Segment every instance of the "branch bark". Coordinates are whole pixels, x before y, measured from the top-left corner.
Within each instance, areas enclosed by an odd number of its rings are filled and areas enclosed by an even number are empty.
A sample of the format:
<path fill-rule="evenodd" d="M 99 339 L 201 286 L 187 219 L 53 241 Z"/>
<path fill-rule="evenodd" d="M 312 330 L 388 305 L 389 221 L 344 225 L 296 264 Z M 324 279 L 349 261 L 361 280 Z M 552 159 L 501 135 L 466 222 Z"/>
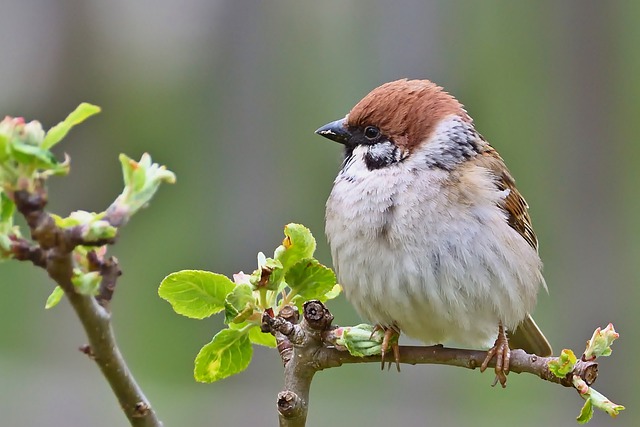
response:
<path fill-rule="evenodd" d="M 107 309 L 98 303 L 95 297 L 78 294 L 71 280 L 73 272 L 72 250 L 78 245 L 84 243 L 74 233 L 57 227 L 53 219 L 44 209 L 47 203 L 46 194 L 42 188 L 34 193 L 23 191 L 15 191 L 14 198 L 17 209 L 26 219 L 36 246 L 23 239 L 16 239 L 12 247 L 15 259 L 29 261 L 45 269 L 51 278 L 62 288 L 78 317 L 88 337 L 89 346 L 82 346 L 80 350 L 94 360 L 109 383 L 131 425 L 138 427 L 158 427 L 162 425 L 155 412 L 131 373 L 117 345 L 111 324 L 111 316 Z M 106 306 L 115 287 L 115 282 L 120 273 L 116 258 L 111 258 L 102 264 L 104 270 L 101 291 L 101 302 Z"/>
<path fill-rule="evenodd" d="M 276 318 L 265 312 L 262 328 L 263 332 L 270 332 L 275 335 L 279 351 L 284 364 L 284 388 L 278 395 L 277 405 L 280 427 L 305 427 L 308 409 L 310 385 L 315 373 L 323 369 L 332 368 L 351 363 L 381 363 L 381 355 L 361 357 L 355 356 L 335 345 L 338 335 L 335 327 L 330 326 L 334 317 L 320 301 L 309 301 L 304 305 L 302 319 L 298 321 L 297 310 L 286 306 Z M 556 377 L 548 368 L 548 363 L 557 357 L 542 357 L 526 353 L 522 350 L 516 349 L 511 351 L 510 372 L 534 374 L 544 380 L 567 387 L 573 387 L 572 377 L 576 375 L 583 379 L 589 386 L 596 381 L 598 373 L 598 364 L 594 361 L 578 361 L 573 370 L 563 378 Z M 439 364 L 472 369 L 479 368 L 486 356 L 486 351 L 450 348 L 438 346 L 400 346 L 400 363 L 411 364 Z M 495 359 L 488 365 L 495 368 Z"/>

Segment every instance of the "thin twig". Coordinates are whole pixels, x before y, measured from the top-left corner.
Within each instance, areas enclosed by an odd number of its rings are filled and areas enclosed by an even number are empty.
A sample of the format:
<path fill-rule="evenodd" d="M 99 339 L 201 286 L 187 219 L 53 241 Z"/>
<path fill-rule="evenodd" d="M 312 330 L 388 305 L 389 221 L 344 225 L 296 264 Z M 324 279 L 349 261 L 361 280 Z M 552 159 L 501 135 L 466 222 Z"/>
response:
<path fill-rule="evenodd" d="M 73 270 L 72 250 L 83 242 L 74 233 L 70 233 L 57 227 L 52 217 L 44 209 L 47 203 L 45 190 L 41 188 L 34 193 L 23 191 L 15 191 L 14 198 L 18 211 L 24 215 L 31 230 L 31 236 L 38 245 L 32 245 L 22 239 L 16 239 L 12 249 L 17 259 L 30 261 L 46 270 L 49 275 L 63 290 L 83 326 L 89 341 L 89 346 L 82 346 L 80 350 L 95 361 L 109 383 L 131 425 L 138 427 L 158 427 L 162 424 L 128 368 L 117 345 L 111 325 L 111 315 L 94 297 L 79 294 L 71 281 Z M 113 289 L 119 270 L 115 261 L 105 267 L 104 281 L 109 282 L 104 286 Z M 109 293 L 107 300 L 111 297 Z"/>
<path fill-rule="evenodd" d="M 573 371 L 565 377 L 561 378 L 554 375 L 548 368 L 548 363 L 557 357 L 542 357 L 528 353 L 519 349 L 511 349 L 509 372 L 514 373 L 529 373 L 537 376 L 544 380 L 562 385 L 566 387 L 574 387 L 571 380 L 573 375 L 579 375 L 589 386 L 597 379 L 597 362 L 579 360 L 576 364 Z M 453 348 L 438 346 L 400 346 L 400 363 L 413 365 L 420 364 L 437 364 L 472 369 L 479 368 L 486 356 L 487 351 Z M 339 350 L 334 347 L 323 347 L 317 352 L 318 364 L 321 369 L 340 366 L 344 364 L 355 363 L 381 363 L 380 355 L 364 357 L 353 356 L 346 351 Z M 489 367 L 495 367 L 495 358 L 489 362 Z"/>

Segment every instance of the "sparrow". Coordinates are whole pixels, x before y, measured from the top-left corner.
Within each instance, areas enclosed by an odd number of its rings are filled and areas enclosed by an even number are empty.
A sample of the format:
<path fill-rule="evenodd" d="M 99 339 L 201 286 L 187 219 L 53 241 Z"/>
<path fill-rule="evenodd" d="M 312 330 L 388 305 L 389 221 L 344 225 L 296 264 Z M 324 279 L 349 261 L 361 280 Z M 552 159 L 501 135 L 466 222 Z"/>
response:
<path fill-rule="evenodd" d="M 480 371 L 485 370 L 492 359 L 496 358 L 496 379 L 504 388 L 509 370 L 510 346 L 541 356 L 551 356 L 551 347 L 531 316 L 539 289 L 546 288 L 537 241 L 528 212 L 528 206 L 500 155 L 478 132 L 463 105 L 441 87 L 428 80 L 403 79 L 384 84 L 370 92 L 343 118 L 319 128 L 315 133 L 344 145 L 344 158 L 326 205 L 326 232 L 336 273 L 348 299 L 360 315 L 385 332 L 382 348 L 382 361 L 391 341 L 402 333 L 430 345 L 449 343 L 474 348 L 489 349 Z M 391 344 L 399 370 L 398 344 Z"/>

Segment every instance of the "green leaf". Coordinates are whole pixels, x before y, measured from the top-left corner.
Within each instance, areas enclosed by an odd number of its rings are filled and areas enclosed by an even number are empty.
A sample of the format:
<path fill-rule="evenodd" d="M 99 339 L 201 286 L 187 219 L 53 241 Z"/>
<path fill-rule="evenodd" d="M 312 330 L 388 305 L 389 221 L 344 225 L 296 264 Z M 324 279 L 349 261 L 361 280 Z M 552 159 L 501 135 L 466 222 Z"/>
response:
<path fill-rule="evenodd" d="M 263 333 L 257 325 L 249 330 L 249 338 L 251 343 L 260 345 L 272 348 L 275 348 L 277 345 L 275 337 L 269 333 Z"/>
<path fill-rule="evenodd" d="M 0 191 L 0 222 L 3 223 L 12 224 L 12 221 L 15 210 L 15 204 L 4 192 Z"/>
<path fill-rule="evenodd" d="M 586 399 L 586 400 L 583 406 L 579 415 L 576 419 L 579 424 L 584 424 L 590 421 L 593 416 L 594 411 L 592 403 L 590 399 Z"/>
<path fill-rule="evenodd" d="M 48 150 L 62 140 L 74 126 L 82 122 L 89 117 L 98 113 L 101 111 L 100 107 L 87 103 L 82 103 L 71 113 L 70 113 L 64 121 L 59 123 L 48 131 L 42 143 L 41 147 L 46 150 Z"/>
<path fill-rule="evenodd" d="M 120 154 L 119 159 L 121 163 L 125 187 L 122 192 L 116 199 L 108 209 L 107 212 L 116 213 L 125 221 L 140 209 L 146 206 L 155 194 L 161 183 L 175 183 L 176 178 L 174 173 L 166 169 L 166 167 L 153 162 L 149 154 L 145 152 L 141 157 L 140 161 L 135 161 L 124 154 Z"/>
<path fill-rule="evenodd" d="M 192 318 L 203 319 L 221 311 L 225 308 L 225 301 L 228 294 L 233 291 L 236 285 L 226 276 L 206 271 L 192 270 L 183 270 L 169 275 L 161 282 L 158 292 L 159 296 L 169 302 L 176 313 Z"/>
<path fill-rule="evenodd" d="M 274 258 L 282 263 L 285 272 L 296 263 L 303 259 L 312 257 L 316 248 L 316 242 L 309 229 L 299 224 L 289 223 L 284 230 L 285 238 L 282 243 L 275 251 Z"/>
<path fill-rule="evenodd" d="M 9 136 L 2 133 L 0 133 L 0 162 L 1 162 L 7 159 L 10 153 L 10 140 Z"/>
<path fill-rule="evenodd" d="M 56 286 L 52 293 L 50 295 L 47 299 L 45 306 L 45 309 L 49 309 L 55 307 L 61 300 L 64 294 L 64 292 L 60 286 Z"/>
<path fill-rule="evenodd" d="M 568 349 L 563 349 L 559 357 L 548 362 L 548 366 L 550 371 L 557 377 L 562 378 L 572 371 L 577 361 L 576 357 L 572 350 Z"/>
<path fill-rule="evenodd" d="M 20 237 L 19 227 L 13 225 L 13 216 L 15 212 L 15 203 L 8 197 L 4 191 L 0 188 L 0 261 L 7 259 L 13 258 L 13 253 L 11 249 L 13 244 L 13 237 Z"/>
<path fill-rule="evenodd" d="M 290 303 L 298 308 L 302 313 L 304 304 L 307 300 L 312 299 L 317 299 L 323 302 L 336 298 L 342 292 L 342 288 L 339 284 L 335 284 L 332 289 L 323 295 L 316 298 L 307 298 L 300 295 L 296 295 L 292 298 Z"/>
<path fill-rule="evenodd" d="M 323 302 L 333 299 L 334 299 L 339 296 L 342 291 L 342 289 L 341 285 L 337 284 L 335 284 L 324 296 L 319 299 Z"/>
<path fill-rule="evenodd" d="M 620 411 L 625 409 L 625 407 L 610 401 L 607 397 L 603 395 L 593 388 L 589 388 L 589 400 L 592 403 L 593 407 L 601 410 L 609 414 L 609 415 L 614 418 L 618 416 Z"/>
<path fill-rule="evenodd" d="M 129 184 L 134 192 L 140 192 L 144 187 L 146 180 L 146 172 L 145 168 L 141 166 L 142 162 L 138 162 L 139 167 L 131 168 L 129 178 Z"/>
<path fill-rule="evenodd" d="M 247 306 L 255 302 L 255 297 L 253 296 L 253 292 L 250 285 L 245 284 L 235 285 L 235 288 L 225 297 L 225 323 L 230 323 L 235 320 L 237 324 L 247 319 L 236 319 L 237 316 L 247 308 Z M 250 311 L 252 311 L 249 306 Z"/>
<path fill-rule="evenodd" d="M 598 409 L 607 413 L 614 418 L 626 407 L 613 402 L 593 388 L 589 387 L 585 381 L 581 377 L 574 375 L 572 379 L 573 386 L 575 387 L 581 397 L 586 400 L 585 404 L 582 409 L 580 414 L 577 418 L 578 423 L 583 424 L 589 421 L 593 415 L 594 409 Z"/>
<path fill-rule="evenodd" d="M 318 299 L 325 296 L 336 284 L 336 278 L 334 272 L 329 268 L 321 264 L 316 260 L 312 258 L 307 258 L 293 265 L 286 274 L 285 279 L 289 287 L 298 295 L 308 300 L 313 299 Z"/>
<path fill-rule="evenodd" d="M 22 164 L 34 166 L 34 167 L 43 169 L 54 168 L 58 166 L 58 162 L 51 152 L 40 147 L 18 141 L 14 141 L 11 145 L 11 152 L 16 161 Z"/>
<path fill-rule="evenodd" d="M 251 360 L 253 349 L 246 330 L 224 329 L 217 333 L 211 342 L 203 347 L 195 358 L 194 376 L 197 381 L 208 383 L 222 379 L 238 373 L 246 369 Z"/>
<path fill-rule="evenodd" d="M 269 333 L 263 333 L 260 329 L 259 325 L 245 321 L 239 324 L 233 323 L 229 324 L 229 329 L 240 330 L 248 329 L 248 336 L 251 342 L 251 343 L 268 347 L 275 348 L 277 344 L 274 336 Z"/>

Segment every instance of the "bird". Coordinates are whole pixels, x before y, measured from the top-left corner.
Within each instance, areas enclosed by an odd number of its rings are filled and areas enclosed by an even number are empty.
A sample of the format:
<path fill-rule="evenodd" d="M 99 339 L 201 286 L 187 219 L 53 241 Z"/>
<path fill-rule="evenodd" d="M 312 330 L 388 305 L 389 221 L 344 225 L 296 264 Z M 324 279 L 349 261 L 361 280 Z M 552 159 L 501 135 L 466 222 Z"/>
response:
<path fill-rule="evenodd" d="M 370 92 L 342 118 L 319 128 L 316 133 L 344 146 L 344 158 L 327 201 L 325 229 L 336 274 L 348 300 L 360 315 L 385 333 L 382 345 L 382 366 L 390 344 L 399 370 L 398 337 L 402 334 L 430 345 L 454 344 L 489 351 L 480 368 L 483 372 L 495 356 L 496 379 L 504 388 L 509 370 L 510 346 L 540 356 L 551 356 L 551 346 L 531 316 L 540 289 L 547 289 L 538 252 L 538 242 L 528 211 L 528 206 L 500 155 L 475 128 L 473 120 L 459 101 L 440 86 L 428 80 L 401 79 L 383 84 Z"/>

